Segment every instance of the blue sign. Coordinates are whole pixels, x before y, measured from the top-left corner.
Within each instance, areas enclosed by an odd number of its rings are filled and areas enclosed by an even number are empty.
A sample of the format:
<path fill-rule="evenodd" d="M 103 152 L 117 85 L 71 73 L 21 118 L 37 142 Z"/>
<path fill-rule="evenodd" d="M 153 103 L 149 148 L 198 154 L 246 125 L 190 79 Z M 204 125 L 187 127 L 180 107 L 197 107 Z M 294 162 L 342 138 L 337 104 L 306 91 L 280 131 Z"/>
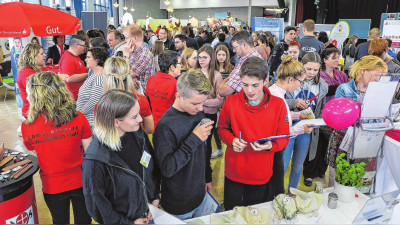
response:
<path fill-rule="evenodd" d="M 369 36 L 368 35 L 370 28 L 371 20 L 369 19 L 339 19 L 339 21 L 345 21 L 349 24 L 350 30 L 349 37 L 353 36 L 351 35 L 356 35 L 358 38 L 365 39 Z"/>
<path fill-rule="evenodd" d="M 269 31 L 274 35 L 276 36 L 278 41 L 283 39 L 284 25 L 284 19 L 282 18 L 274 18 L 256 17 L 252 17 L 251 21 L 252 31 L 260 31 L 264 32 Z"/>

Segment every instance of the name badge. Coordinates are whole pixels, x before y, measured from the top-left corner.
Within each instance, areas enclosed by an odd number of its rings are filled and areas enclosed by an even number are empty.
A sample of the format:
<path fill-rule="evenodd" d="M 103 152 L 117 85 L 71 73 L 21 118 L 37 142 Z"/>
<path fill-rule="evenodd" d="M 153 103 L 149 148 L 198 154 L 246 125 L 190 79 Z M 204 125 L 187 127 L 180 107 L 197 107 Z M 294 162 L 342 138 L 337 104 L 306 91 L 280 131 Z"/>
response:
<path fill-rule="evenodd" d="M 145 151 L 144 151 L 140 161 L 140 165 L 141 164 L 145 167 L 147 168 L 151 159 L 151 155 Z"/>

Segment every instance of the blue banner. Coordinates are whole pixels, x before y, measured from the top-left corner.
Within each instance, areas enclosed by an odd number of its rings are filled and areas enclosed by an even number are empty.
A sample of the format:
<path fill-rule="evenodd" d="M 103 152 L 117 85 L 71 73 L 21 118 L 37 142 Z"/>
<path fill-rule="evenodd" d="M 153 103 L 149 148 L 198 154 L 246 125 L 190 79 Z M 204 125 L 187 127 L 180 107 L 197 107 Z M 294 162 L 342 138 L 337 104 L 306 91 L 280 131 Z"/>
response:
<path fill-rule="evenodd" d="M 256 17 L 252 17 L 251 23 L 252 27 L 252 31 L 257 31 L 257 32 L 261 31 L 264 32 L 269 31 L 274 35 L 276 36 L 278 41 L 283 39 L 284 25 L 284 19 L 282 18 L 272 18 Z"/>

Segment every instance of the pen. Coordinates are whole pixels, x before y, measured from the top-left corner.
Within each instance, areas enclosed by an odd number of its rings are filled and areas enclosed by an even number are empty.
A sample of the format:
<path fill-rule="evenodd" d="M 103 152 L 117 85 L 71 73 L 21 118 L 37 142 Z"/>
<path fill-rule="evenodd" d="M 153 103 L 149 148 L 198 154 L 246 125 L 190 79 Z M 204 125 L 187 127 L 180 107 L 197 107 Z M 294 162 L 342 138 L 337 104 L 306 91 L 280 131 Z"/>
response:
<path fill-rule="evenodd" d="M 367 219 L 369 222 L 378 218 L 382 217 L 384 215 L 380 215 L 378 216 L 377 216 Z"/>
<path fill-rule="evenodd" d="M 241 131 L 239 131 L 239 141 L 241 144 Z M 239 148 L 239 151 L 241 151 L 241 148 Z"/>

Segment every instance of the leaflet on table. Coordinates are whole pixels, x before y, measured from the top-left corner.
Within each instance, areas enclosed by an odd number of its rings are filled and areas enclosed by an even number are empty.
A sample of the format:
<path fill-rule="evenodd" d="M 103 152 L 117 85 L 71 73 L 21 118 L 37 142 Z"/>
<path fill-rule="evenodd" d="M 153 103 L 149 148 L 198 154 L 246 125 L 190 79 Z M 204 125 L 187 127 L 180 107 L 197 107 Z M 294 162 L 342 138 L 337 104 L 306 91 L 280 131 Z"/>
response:
<path fill-rule="evenodd" d="M 199 217 L 209 215 L 217 212 L 220 205 L 219 204 L 211 194 L 208 190 L 205 197 L 206 198 L 205 202 L 203 205 L 203 207 L 196 211 L 193 216 L 195 217 Z"/>
<path fill-rule="evenodd" d="M 155 224 L 186 224 L 185 222 L 174 216 L 154 206 L 150 204 L 148 204 L 150 212 L 151 212 L 153 219 Z"/>
<path fill-rule="evenodd" d="M 301 126 L 310 124 L 314 125 L 309 127 L 318 127 L 327 126 L 327 125 L 322 118 L 318 118 L 320 119 L 313 119 L 301 120 L 297 123 L 295 124 Z"/>
<path fill-rule="evenodd" d="M 268 141 L 275 141 L 281 139 L 285 139 L 294 137 L 294 135 L 279 135 L 277 136 L 272 136 L 264 138 L 259 139 L 251 142 L 251 143 L 255 143 L 256 142 L 262 144 Z"/>

